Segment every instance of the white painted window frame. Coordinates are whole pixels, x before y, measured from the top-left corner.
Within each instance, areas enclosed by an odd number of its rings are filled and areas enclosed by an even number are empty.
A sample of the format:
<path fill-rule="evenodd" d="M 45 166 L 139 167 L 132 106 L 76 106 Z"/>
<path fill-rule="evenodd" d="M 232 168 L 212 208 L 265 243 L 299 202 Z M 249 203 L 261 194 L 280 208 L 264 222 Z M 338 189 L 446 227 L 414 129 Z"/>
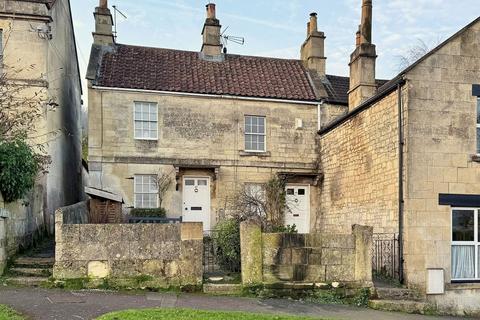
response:
<path fill-rule="evenodd" d="M 475 249 L 475 265 L 474 263 L 475 271 L 475 278 L 453 278 L 453 275 L 451 279 L 452 282 L 456 281 L 469 282 L 467 281 L 476 282 L 480 281 L 479 258 L 479 252 L 480 244 L 478 236 L 479 226 L 479 217 L 480 209 L 471 207 L 452 207 L 450 212 L 451 218 L 450 229 L 451 247 L 451 251 L 453 246 L 473 246 Z M 474 241 L 453 241 L 453 210 L 462 211 L 474 211 Z M 451 268 L 453 267 L 451 264 Z"/>
<path fill-rule="evenodd" d="M 134 208 L 147 208 L 142 206 L 141 206 L 137 203 L 137 199 L 136 195 L 139 194 L 146 194 L 155 195 L 156 202 L 156 206 L 154 209 L 159 207 L 158 191 L 155 186 L 155 188 L 146 193 L 144 192 L 139 192 L 137 189 L 137 179 L 147 177 L 153 177 L 155 180 L 155 174 L 138 174 L 134 175 Z"/>
<path fill-rule="evenodd" d="M 159 119 L 158 108 L 158 104 L 154 102 L 142 101 L 134 101 L 133 106 L 133 110 L 134 132 L 134 139 L 136 140 L 140 140 L 157 141 L 158 139 L 158 125 Z M 157 121 L 143 120 L 137 120 L 136 117 L 136 106 L 140 104 L 147 104 L 155 107 L 156 117 Z M 137 122 L 150 123 L 156 123 L 155 130 L 156 135 L 154 138 L 150 137 L 138 137 L 136 133 L 137 131 Z"/>
<path fill-rule="evenodd" d="M 477 97 L 476 115 L 476 130 L 475 134 L 476 140 L 478 139 L 477 134 L 478 129 L 480 129 L 480 122 L 478 120 L 479 114 L 478 116 L 478 111 L 480 104 L 480 97 Z M 480 151 L 478 147 L 478 141 L 476 141 L 475 150 L 476 148 L 476 153 L 479 157 L 480 155 Z"/>
<path fill-rule="evenodd" d="M 267 138 L 266 134 L 267 130 L 267 120 L 266 116 L 256 115 L 244 115 L 244 146 L 245 152 L 256 153 L 265 153 L 267 149 Z M 264 132 L 263 134 L 257 133 L 247 133 L 246 130 L 246 121 L 247 117 L 251 117 L 260 118 L 264 119 Z M 264 138 L 264 149 L 262 150 L 252 150 L 246 149 L 246 136 L 263 136 Z"/>

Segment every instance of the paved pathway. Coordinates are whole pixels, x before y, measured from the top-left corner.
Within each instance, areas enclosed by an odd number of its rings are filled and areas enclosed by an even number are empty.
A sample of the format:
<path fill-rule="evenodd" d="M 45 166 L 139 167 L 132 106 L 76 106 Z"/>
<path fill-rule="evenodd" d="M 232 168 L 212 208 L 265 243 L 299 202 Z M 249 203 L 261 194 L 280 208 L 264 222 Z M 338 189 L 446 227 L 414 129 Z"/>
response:
<path fill-rule="evenodd" d="M 59 319 L 63 320 L 72 319 L 93 319 L 98 316 L 112 311 L 136 308 L 153 308 L 158 307 L 169 308 L 173 307 L 211 310 L 242 311 L 260 313 L 287 314 L 300 315 L 316 317 L 326 317 L 330 319 L 381 320 L 399 319 L 403 320 L 430 319 L 456 319 L 445 317 L 432 317 L 383 312 L 347 306 L 319 305 L 288 300 L 261 300 L 248 298 L 216 297 L 203 295 L 163 293 L 131 294 L 91 291 L 77 291 L 73 292 L 61 290 L 54 290 L 35 288 L 18 288 L 0 287 L 0 304 L 7 304 L 33 319 L 46 320 Z"/>

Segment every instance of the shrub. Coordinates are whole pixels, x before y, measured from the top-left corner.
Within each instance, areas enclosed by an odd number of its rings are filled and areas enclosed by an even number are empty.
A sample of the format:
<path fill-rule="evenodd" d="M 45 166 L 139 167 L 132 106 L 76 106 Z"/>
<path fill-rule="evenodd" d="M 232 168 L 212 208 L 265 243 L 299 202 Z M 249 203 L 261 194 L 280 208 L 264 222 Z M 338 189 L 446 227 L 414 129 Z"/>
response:
<path fill-rule="evenodd" d="M 217 256 L 218 262 L 224 269 L 232 272 L 236 272 L 240 271 L 241 262 L 240 253 L 240 222 L 235 219 L 229 219 L 219 222 L 216 227 L 213 238 L 217 252 Z"/>
<path fill-rule="evenodd" d="M 134 217 L 139 217 L 143 218 L 150 217 L 161 218 L 165 218 L 166 216 L 166 210 L 163 208 L 148 209 L 146 208 L 135 208 L 130 211 L 130 215 Z"/>
<path fill-rule="evenodd" d="M 283 233 L 294 234 L 298 233 L 298 231 L 295 224 L 291 225 L 283 226 L 277 226 L 272 228 L 272 232 L 275 233 Z"/>
<path fill-rule="evenodd" d="M 17 139 L 9 142 L 0 141 L 0 191 L 5 201 L 9 203 L 23 198 L 34 185 L 36 176 L 42 167 L 42 158 L 34 152 L 30 146 L 25 143 L 22 139 Z"/>

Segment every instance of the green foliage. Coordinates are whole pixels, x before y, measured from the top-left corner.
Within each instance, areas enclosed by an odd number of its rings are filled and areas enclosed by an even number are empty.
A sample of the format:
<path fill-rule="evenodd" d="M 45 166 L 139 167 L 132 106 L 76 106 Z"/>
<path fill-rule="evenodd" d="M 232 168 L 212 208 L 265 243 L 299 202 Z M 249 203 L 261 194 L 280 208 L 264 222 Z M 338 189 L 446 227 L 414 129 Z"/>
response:
<path fill-rule="evenodd" d="M 88 159 L 88 137 L 86 136 L 85 135 L 82 139 L 82 157 L 86 162 Z"/>
<path fill-rule="evenodd" d="M 5 201 L 9 203 L 23 198 L 34 185 L 36 176 L 42 167 L 42 158 L 34 152 L 30 146 L 21 139 L 17 139 L 9 142 L 0 141 L 0 191 Z"/>
<path fill-rule="evenodd" d="M 313 320 L 313 318 L 291 316 L 258 314 L 238 312 L 228 312 L 206 311 L 182 309 L 145 309 L 143 310 L 130 310 L 118 312 L 114 312 L 100 317 L 98 320 L 114 320 L 118 319 L 127 320 L 135 320 L 139 319 L 148 320 L 168 320 L 172 319 L 181 320 L 202 320 L 206 319 L 213 320 L 222 320 L 226 319 L 233 320 Z M 317 320 L 321 320 L 320 318 L 316 318 Z"/>
<path fill-rule="evenodd" d="M 346 298 L 344 290 L 334 289 L 330 289 L 328 290 L 316 290 L 311 292 L 308 297 L 307 300 L 313 302 L 323 304 L 346 304 L 347 302 L 345 298 Z"/>
<path fill-rule="evenodd" d="M 352 302 L 355 306 L 360 307 L 368 307 L 368 303 L 370 299 L 370 289 L 368 288 L 361 288 L 356 294 L 353 298 Z"/>
<path fill-rule="evenodd" d="M 284 216 L 287 209 L 288 211 L 288 207 L 286 199 L 286 180 L 282 179 L 277 176 L 273 176 L 267 183 L 265 186 L 266 204 L 266 229 L 269 233 L 272 229 L 280 227 L 284 225 Z"/>
<path fill-rule="evenodd" d="M 280 233 L 297 234 L 298 232 L 298 231 L 295 224 L 291 225 L 283 226 L 277 226 L 272 228 L 272 232 L 275 233 Z"/>
<path fill-rule="evenodd" d="M 144 218 L 146 217 L 165 218 L 166 216 L 166 210 L 163 208 L 148 209 L 146 208 L 135 208 L 130 211 L 130 215 L 134 217 L 140 217 Z"/>
<path fill-rule="evenodd" d="M 9 307 L 4 305 L 0 305 L 0 320 L 21 320 L 26 319 Z"/>
<path fill-rule="evenodd" d="M 213 234 L 213 239 L 217 253 L 217 258 L 220 265 L 225 269 L 232 272 L 236 272 L 240 270 L 241 261 L 240 254 L 240 222 L 236 219 L 227 219 L 218 223 Z"/>

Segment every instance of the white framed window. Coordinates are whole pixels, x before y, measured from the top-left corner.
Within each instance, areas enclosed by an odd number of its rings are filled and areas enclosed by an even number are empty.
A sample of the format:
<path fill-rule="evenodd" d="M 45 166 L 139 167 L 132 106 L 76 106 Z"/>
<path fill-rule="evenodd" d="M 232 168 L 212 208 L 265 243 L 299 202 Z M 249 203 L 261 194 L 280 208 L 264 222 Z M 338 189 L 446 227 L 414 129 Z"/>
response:
<path fill-rule="evenodd" d="M 477 116 L 476 125 L 476 153 L 480 155 L 480 97 L 478 97 L 477 100 L 477 113 L 476 118 Z"/>
<path fill-rule="evenodd" d="M 474 208 L 452 208 L 452 235 L 451 258 L 451 275 L 452 281 L 476 281 L 480 280 L 480 249 L 478 219 L 480 209 Z"/>
<path fill-rule="evenodd" d="M 262 116 L 250 116 L 248 114 L 245 118 L 245 151 L 254 152 L 266 152 L 266 118 Z"/>
<path fill-rule="evenodd" d="M 134 138 L 141 140 L 158 140 L 158 106 L 156 103 L 144 102 L 134 102 Z"/>
<path fill-rule="evenodd" d="M 155 180 L 157 176 L 153 175 L 134 175 L 134 208 L 158 208 L 158 192 Z"/>

